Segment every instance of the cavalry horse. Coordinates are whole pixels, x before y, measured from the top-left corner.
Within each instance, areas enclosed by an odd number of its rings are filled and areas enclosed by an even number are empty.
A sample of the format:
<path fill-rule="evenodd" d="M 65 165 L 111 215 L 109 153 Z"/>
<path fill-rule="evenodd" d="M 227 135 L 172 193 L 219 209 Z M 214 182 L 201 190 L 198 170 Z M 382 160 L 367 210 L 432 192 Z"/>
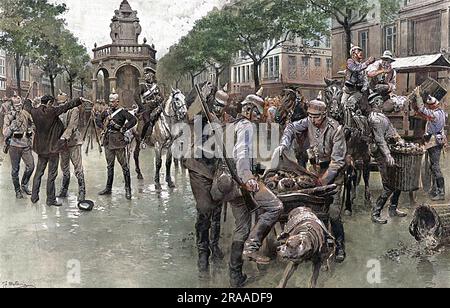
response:
<path fill-rule="evenodd" d="M 152 134 L 149 140 L 149 144 L 154 146 L 155 150 L 155 157 L 156 163 L 155 178 L 154 178 L 156 190 L 161 190 L 160 175 L 160 171 L 162 167 L 162 154 L 164 149 L 167 149 L 166 162 L 166 181 L 170 189 L 175 187 L 171 177 L 172 153 L 171 147 L 175 140 L 180 137 L 180 134 L 176 134 L 173 130 L 174 125 L 184 122 L 187 114 L 187 109 L 185 97 L 180 90 L 173 90 L 168 100 L 164 103 L 163 110 L 159 118 L 153 128 Z"/>
<path fill-rule="evenodd" d="M 370 135 L 370 128 L 367 119 L 364 115 L 352 115 L 350 127 L 345 125 L 345 116 L 346 110 L 342 104 L 343 88 L 343 82 L 339 80 L 331 80 L 325 78 L 326 87 L 325 92 L 325 101 L 328 106 L 328 115 L 345 127 L 348 153 L 356 163 L 358 176 L 359 179 L 363 177 L 365 185 L 365 199 L 366 205 L 371 205 L 371 195 L 369 185 L 371 168 L 370 167 L 371 158 L 369 149 Z M 356 197 L 356 187 L 351 187 L 351 198 L 352 204 Z"/>

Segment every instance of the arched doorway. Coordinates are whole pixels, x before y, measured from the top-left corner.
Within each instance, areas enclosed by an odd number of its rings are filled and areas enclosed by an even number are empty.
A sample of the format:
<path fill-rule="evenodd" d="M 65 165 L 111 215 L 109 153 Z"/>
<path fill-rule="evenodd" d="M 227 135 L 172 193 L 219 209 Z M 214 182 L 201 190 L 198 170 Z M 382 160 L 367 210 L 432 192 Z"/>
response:
<path fill-rule="evenodd" d="M 124 107 L 131 108 L 135 104 L 134 97 L 134 91 L 139 85 L 140 72 L 137 68 L 131 65 L 126 65 L 120 68 L 119 68 L 116 74 L 117 82 L 117 92 Z"/>
<path fill-rule="evenodd" d="M 96 77 L 97 81 L 97 91 L 96 95 L 97 99 L 102 100 L 105 102 L 108 102 L 110 93 L 111 92 L 109 78 L 109 74 L 107 70 L 105 69 L 100 69 L 97 73 Z"/>

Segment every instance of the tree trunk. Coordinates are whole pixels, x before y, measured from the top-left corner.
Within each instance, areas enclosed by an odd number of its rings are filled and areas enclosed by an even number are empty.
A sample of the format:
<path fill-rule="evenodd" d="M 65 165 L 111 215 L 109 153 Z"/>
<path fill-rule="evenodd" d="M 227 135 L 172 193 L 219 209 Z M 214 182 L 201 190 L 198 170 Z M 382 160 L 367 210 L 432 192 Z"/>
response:
<path fill-rule="evenodd" d="M 260 70 L 261 62 L 259 61 L 254 61 L 254 67 L 253 72 L 255 88 L 255 92 L 257 92 L 260 88 L 261 84 L 260 83 L 259 68 Z"/>
<path fill-rule="evenodd" d="M 69 83 L 70 99 L 73 100 L 73 81 L 71 80 L 68 81 Z"/>
<path fill-rule="evenodd" d="M 351 28 L 347 23 L 344 27 L 346 38 L 346 50 L 348 56 L 349 54 L 351 49 L 352 41 L 352 37 Z"/>
<path fill-rule="evenodd" d="M 21 85 L 21 78 L 20 73 L 21 69 L 20 56 L 17 52 L 15 55 L 16 70 L 15 75 L 16 73 L 17 89 L 17 95 L 21 97 L 22 92 Z"/>
<path fill-rule="evenodd" d="M 49 74 L 49 76 L 51 87 L 51 93 L 54 98 L 55 96 L 55 86 L 54 84 L 55 80 L 55 76 L 53 74 Z"/>
<path fill-rule="evenodd" d="M 84 81 L 82 78 L 80 82 L 81 84 L 81 97 L 84 97 Z"/>
<path fill-rule="evenodd" d="M 195 78 L 196 76 L 191 73 L 190 72 L 191 80 L 191 84 L 193 90 L 195 87 Z"/>

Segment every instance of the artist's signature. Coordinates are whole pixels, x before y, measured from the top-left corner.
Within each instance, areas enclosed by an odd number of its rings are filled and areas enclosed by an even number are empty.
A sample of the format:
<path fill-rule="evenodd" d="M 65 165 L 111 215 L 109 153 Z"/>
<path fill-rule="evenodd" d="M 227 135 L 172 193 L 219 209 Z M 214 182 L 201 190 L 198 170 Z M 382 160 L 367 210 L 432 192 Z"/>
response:
<path fill-rule="evenodd" d="M 31 285 L 17 281 L 14 282 L 10 281 L 2 281 L 0 284 L 0 288 L 37 288 L 33 285 Z"/>

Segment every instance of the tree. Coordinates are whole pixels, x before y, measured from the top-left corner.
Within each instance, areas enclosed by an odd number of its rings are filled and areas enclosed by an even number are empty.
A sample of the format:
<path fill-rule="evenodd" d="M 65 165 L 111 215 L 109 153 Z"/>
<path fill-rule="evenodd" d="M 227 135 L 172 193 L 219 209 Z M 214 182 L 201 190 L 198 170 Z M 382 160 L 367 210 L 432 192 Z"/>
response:
<path fill-rule="evenodd" d="M 346 38 L 346 51 L 350 52 L 352 41 L 352 29 L 357 25 L 366 21 L 368 14 L 376 7 L 373 1 L 368 2 L 357 0 L 309 0 L 312 5 L 320 9 L 320 10 L 336 20 L 344 29 Z M 400 0 L 378 0 L 380 5 L 381 21 L 383 23 L 387 23 L 392 22 L 396 15 L 397 15 L 400 8 Z"/>
<path fill-rule="evenodd" d="M 54 24 L 55 21 L 60 20 L 60 15 L 66 11 L 66 4 L 58 5 L 48 3 L 47 0 L 2 0 L 0 3 L 0 10 L 2 13 L 0 20 L 0 47 L 13 57 L 15 62 L 15 71 L 17 83 L 18 95 L 22 93 L 20 72 L 24 64 L 27 59 L 32 60 L 38 56 L 38 44 L 49 24 Z"/>
<path fill-rule="evenodd" d="M 73 86 L 76 81 L 83 79 L 82 83 L 82 87 L 84 87 L 84 83 L 86 80 L 86 73 L 89 72 L 88 65 L 90 61 L 90 58 L 85 47 L 79 44 L 78 39 L 73 36 L 73 34 L 66 30 L 62 30 L 60 42 L 62 55 L 62 65 L 63 69 L 67 74 L 67 80 L 69 84 L 70 94 L 70 98 L 73 99 Z"/>
<path fill-rule="evenodd" d="M 222 11 L 221 17 L 217 24 L 222 25 L 222 29 L 223 37 L 229 42 L 236 42 L 239 50 L 240 50 L 253 61 L 253 73 L 256 90 L 260 87 L 260 78 L 259 73 L 261 65 L 265 58 L 275 49 L 288 40 L 294 35 L 299 36 L 305 39 L 320 38 L 322 34 L 327 31 L 327 21 L 323 12 L 310 4 L 307 0 L 254 0 L 250 1 L 241 1 L 232 6 L 228 7 Z M 268 41 L 270 43 L 265 46 Z"/>

